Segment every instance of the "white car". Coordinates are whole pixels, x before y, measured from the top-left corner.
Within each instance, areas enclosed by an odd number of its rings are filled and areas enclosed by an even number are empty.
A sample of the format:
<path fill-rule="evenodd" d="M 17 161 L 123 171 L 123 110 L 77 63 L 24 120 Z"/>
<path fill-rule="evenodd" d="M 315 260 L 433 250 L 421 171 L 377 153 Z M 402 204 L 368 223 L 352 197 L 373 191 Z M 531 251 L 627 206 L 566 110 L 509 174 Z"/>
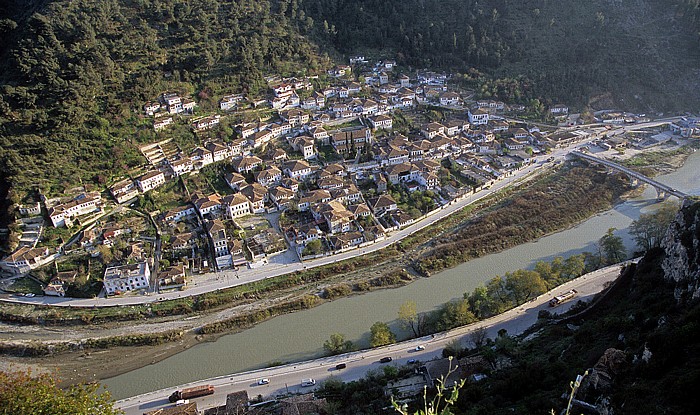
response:
<path fill-rule="evenodd" d="M 259 386 L 260 385 L 265 385 L 270 383 L 270 380 L 268 378 L 264 378 L 262 379 L 261 379 L 257 382 Z"/>
<path fill-rule="evenodd" d="M 416 346 L 414 350 L 417 351 L 421 351 L 425 350 L 425 346 L 421 345 L 417 345 L 419 346 Z"/>
<path fill-rule="evenodd" d="M 316 383 L 315 379 L 311 378 L 307 379 L 302 379 L 301 386 L 304 387 L 314 386 Z"/>
<path fill-rule="evenodd" d="M 33 293 L 29 293 L 25 294 L 25 298 L 26 297 L 32 298 L 35 297 L 35 294 Z"/>

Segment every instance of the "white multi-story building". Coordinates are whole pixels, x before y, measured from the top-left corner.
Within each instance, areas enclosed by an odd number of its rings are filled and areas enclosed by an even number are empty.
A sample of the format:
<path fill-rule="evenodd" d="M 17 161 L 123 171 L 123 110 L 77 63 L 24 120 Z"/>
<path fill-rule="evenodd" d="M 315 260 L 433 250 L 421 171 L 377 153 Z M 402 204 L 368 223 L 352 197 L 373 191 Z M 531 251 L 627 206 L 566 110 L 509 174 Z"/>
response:
<path fill-rule="evenodd" d="M 179 176 L 187 173 L 193 171 L 193 165 L 192 161 L 189 157 L 185 157 L 174 161 L 170 161 L 169 163 L 174 175 Z"/>
<path fill-rule="evenodd" d="M 182 101 L 178 94 L 174 93 L 165 93 L 162 97 L 163 102 L 165 103 L 170 114 L 175 114 L 179 113 L 183 111 Z"/>
<path fill-rule="evenodd" d="M 146 173 L 139 177 L 136 181 L 138 187 L 140 191 L 144 193 L 148 191 L 158 187 L 165 183 L 165 175 L 160 171 L 156 170 Z"/>
<path fill-rule="evenodd" d="M 47 248 L 32 248 L 24 246 L 25 247 L 20 247 L 11 254 L 4 258 L 0 262 L 0 268 L 13 274 L 23 274 L 40 267 L 51 261 L 54 256 L 49 256 L 49 252 Z"/>
<path fill-rule="evenodd" d="M 368 118 L 371 124 L 373 129 L 384 129 L 388 130 L 392 129 L 392 117 L 385 115 L 380 115 Z"/>
<path fill-rule="evenodd" d="M 225 111 L 232 109 L 236 107 L 237 103 L 243 99 L 243 94 L 233 94 L 231 95 L 227 95 L 223 97 L 219 103 L 220 105 L 220 109 Z"/>
<path fill-rule="evenodd" d="M 51 207 L 49 210 L 49 216 L 54 227 L 67 226 L 71 226 L 71 219 L 78 216 L 97 211 L 99 211 L 101 204 L 101 197 L 98 192 L 90 195 L 82 194 L 69 202 Z"/>
<path fill-rule="evenodd" d="M 471 109 L 468 114 L 470 124 L 475 125 L 487 125 L 489 118 L 489 113 L 480 108 L 472 112 Z"/>
<path fill-rule="evenodd" d="M 118 203 L 123 203 L 132 199 L 138 196 L 138 190 L 133 180 L 131 179 L 125 179 L 113 185 L 110 189 L 112 195 Z"/>
<path fill-rule="evenodd" d="M 240 193 L 236 193 L 231 195 L 228 195 L 222 199 L 222 202 L 225 207 L 229 217 L 234 218 L 246 215 L 251 213 L 250 204 L 248 198 Z"/>
<path fill-rule="evenodd" d="M 169 117 L 165 118 L 161 118 L 154 121 L 153 126 L 154 130 L 158 131 L 159 130 L 164 128 L 169 125 L 170 125 L 174 122 L 172 117 Z"/>
<path fill-rule="evenodd" d="M 149 287 L 150 283 L 150 269 L 147 262 L 141 262 L 139 263 L 106 268 L 104 276 L 104 288 L 107 295 L 112 295 L 136 290 Z"/>

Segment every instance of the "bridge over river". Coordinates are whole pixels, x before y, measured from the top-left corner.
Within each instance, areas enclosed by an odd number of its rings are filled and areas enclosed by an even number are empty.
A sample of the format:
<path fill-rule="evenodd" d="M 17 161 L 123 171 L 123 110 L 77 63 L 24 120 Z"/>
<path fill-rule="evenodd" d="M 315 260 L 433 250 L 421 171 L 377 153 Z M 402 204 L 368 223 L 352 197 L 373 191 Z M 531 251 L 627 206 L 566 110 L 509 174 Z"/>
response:
<path fill-rule="evenodd" d="M 674 196 L 682 200 L 689 195 L 662 183 L 656 181 L 640 173 L 608 160 L 602 159 L 589 154 L 578 151 L 571 151 L 570 155 L 586 160 L 590 162 L 602 165 L 621 172 L 630 177 L 634 185 L 641 182 L 651 185 L 655 189 L 660 200 L 664 200 L 671 196 Z"/>

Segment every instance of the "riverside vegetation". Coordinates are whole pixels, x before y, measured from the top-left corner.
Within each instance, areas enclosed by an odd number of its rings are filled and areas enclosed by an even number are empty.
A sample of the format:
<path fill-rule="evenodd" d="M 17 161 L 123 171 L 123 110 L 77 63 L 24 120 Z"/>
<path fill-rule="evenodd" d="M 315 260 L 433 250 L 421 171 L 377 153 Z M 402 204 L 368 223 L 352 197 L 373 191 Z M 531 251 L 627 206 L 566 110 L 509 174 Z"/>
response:
<path fill-rule="evenodd" d="M 613 235 L 613 228 L 598 240 L 598 252 L 588 252 L 566 258 L 558 257 L 550 262 L 538 261 L 532 270 L 521 269 L 495 277 L 487 283 L 476 288 L 470 293 L 464 293 L 461 299 L 448 302 L 431 312 L 417 314 L 415 301 L 407 300 L 398 311 L 398 319 L 404 329 L 410 330 L 415 337 L 420 337 L 457 328 L 494 316 L 521 305 L 554 288 L 570 280 L 602 267 L 617 263 L 626 258 L 626 252 L 621 237 Z M 394 343 L 398 339 L 386 323 L 376 322 L 370 329 L 370 347 L 376 347 Z M 352 343 L 345 341 L 342 333 L 334 333 L 324 344 L 324 349 L 331 354 L 340 354 L 354 349 Z M 671 221 L 666 213 L 671 210 L 675 213 L 677 206 L 670 205 L 660 214 L 653 214 L 643 220 L 646 225 L 639 226 L 652 228 L 667 227 Z"/>

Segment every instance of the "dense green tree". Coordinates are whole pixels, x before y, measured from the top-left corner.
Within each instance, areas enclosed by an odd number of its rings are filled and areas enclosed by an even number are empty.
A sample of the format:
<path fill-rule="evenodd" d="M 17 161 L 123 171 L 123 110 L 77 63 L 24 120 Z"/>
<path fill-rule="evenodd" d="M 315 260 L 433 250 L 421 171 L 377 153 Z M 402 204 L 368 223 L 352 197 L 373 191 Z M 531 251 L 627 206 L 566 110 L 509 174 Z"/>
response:
<path fill-rule="evenodd" d="M 659 209 L 654 212 L 641 214 L 639 218 L 630 224 L 630 233 L 634 238 L 637 245 L 641 250 L 646 251 L 659 246 L 665 234 L 668 227 L 674 219 L 678 209 L 678 204 L 670 202 L 666 202 Z"/>
<path fill-rule="evenodd" d="M 306 244 L 305 249 L 304 247 L 303 254 L 306 255 L 315 255 L 321 253 L 323 248 L 322 243 L 320 239 L 315 239 Z"/>
<path fill-rule="evenodd" d="M 471 310 L 469 302 L 467 299 L 459 299 L 461 300 L 451 301 L 444 304 L 437 312 L 436 325 L 437 331 L 443 331 L 469 324 L 478 320 Z"/>
<path fill-rule="evenodd" d="M 521 304 L 547 291 L 546 285 L 540 274 L 535 271 L 522 270 L 518 270 L 512 273 L 506 273 L 505 280 L 505 287 L 508 291 L 513 303 L 516 304 Z"/>
<path fill-rule="evenodd" d="M 119 414 L 123 412 L 113 407 L 113 402 L 108 392 L 100 392 L 97 384 L 75 385 L 65 389 L 58 388 L 55 377 L 48 374 L 43 374 L 35 376 L 28 372 L 10 372 L 0 371 L 0 414 L 42 414 L 65 415 L 106 415 Z"/>
<path fill-rule="evenodd" d="M 377 347 L 395 343 L 396 342 L 396 338 L 394 334 L 386 323 L 380 322 L 376 322 L 371 326 L 370 331 L 370 347 Z"/>
<path fill-rule="evenodd" d="M 344 335 L 339 333 L 335 333 L 331 334 L 330 338 L 324 342 L 323 346 L 324 350 L 333 355 L 340 354 L 352 351 L 354 348 L 353 342 L 346 340 Z"/>
<path fill-rule="evenodd" d="M 472 311 L 478 318 L 483 319 L 491 316 L 494 309 L 494 299 L 489 294 L 487 287 L 483 285 L 480 285 L 473 290 L 471 294 L 463 294 L 468 300 Z"/>
<path fill-rule="evenodd" d="M 622 238 L 613 234 L 616 228 L 610 228 L 606 233 L 599 241 L 602 253 L 603 263 L 607 265 L 614 264 L 623 261 L 626 257 L 626 250 Z"/>
<path fill-rule="evenodd" d="M 562 269 L 560 273 L 560 279 L 566 280 L 578 277 L 582 275 L 585 271 L 585 257 L 582 253 L 578 255 L 573 255 L 567 258 L 564 262 Z"/>

